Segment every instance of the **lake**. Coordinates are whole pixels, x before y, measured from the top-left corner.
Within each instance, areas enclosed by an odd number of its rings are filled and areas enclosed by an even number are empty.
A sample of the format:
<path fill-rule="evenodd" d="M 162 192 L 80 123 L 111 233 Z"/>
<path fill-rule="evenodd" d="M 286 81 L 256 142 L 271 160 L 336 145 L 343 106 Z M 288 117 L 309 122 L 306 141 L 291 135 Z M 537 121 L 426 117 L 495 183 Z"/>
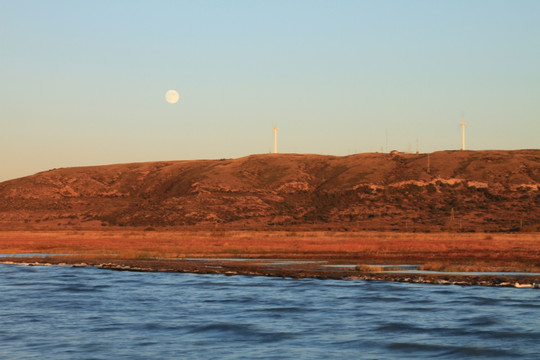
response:
<path fill-rule="evenodd" d="M 0 264 L 0 358 L 13 359 L 327 359 L 415 359 L 420 358 L 537 359 L 540 352 L 540 291 L 533 289 L 468 287 L 354 280 L 349 281 L 167 273 L 118 272 L 92 268 L 29 266 Z"/>

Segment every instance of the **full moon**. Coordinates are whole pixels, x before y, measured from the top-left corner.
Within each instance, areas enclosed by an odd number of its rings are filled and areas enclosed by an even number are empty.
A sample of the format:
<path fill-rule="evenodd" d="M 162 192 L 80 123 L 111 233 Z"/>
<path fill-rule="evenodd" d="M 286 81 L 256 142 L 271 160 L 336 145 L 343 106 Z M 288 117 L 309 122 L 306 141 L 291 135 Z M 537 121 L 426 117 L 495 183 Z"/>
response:
<path fill-rule="evenodd" d="M 177 91 L 172 89 L 167 91 L 165 97 L 167 102 L 171 104 L 177 103 L 179 99 L 179 95 Z"/>

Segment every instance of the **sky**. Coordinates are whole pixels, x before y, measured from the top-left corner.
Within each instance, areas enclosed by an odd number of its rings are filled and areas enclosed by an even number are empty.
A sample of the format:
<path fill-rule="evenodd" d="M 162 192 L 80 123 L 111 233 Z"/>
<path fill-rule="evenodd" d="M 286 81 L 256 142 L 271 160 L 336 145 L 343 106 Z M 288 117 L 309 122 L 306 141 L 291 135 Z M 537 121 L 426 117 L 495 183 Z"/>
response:
<path fill-rule="evenodd" d="M 234 158 L 273 151 L 273 127 L 278 126 L 278 151 L 285 153 L 311 153 L 337 155 L 395 150 L 428 152 L 461 148 L 461 118 L 465 119 L 467 150 L 540 148 L 540 0 L 415 1 L 311 0 L 180 1 L 88 0 L 0 0 L 0 182 L 54 168 L 150 161 Z M 165 92 L 174 88 L 181 97 L 175 105 L 165 101 Z"/>

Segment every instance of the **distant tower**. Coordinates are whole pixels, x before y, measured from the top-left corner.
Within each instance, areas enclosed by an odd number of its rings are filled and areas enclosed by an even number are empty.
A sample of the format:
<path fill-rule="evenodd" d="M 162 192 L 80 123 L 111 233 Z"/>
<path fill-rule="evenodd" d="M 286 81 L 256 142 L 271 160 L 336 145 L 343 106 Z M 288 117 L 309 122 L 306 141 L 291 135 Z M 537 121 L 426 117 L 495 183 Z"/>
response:
<path fill-rule="evenodd" d="M 274 153 L 277 153 L 277 132 L 278 128 L 274 126 L 273 130 L 274 132 Z"/>
<path fill-rule="evenodd" d="M 462 128 L 462 146 L 461 150 L 465 150 L 465 127 L 467 124 L 463 121 L 463 117 L 462 116 L 462 120 L 460 124 Z"/>

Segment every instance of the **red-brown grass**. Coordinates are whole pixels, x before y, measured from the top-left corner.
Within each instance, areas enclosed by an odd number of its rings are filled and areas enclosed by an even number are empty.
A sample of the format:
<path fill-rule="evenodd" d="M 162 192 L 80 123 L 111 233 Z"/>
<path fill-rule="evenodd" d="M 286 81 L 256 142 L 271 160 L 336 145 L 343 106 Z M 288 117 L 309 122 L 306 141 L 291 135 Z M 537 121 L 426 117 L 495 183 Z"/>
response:
<path fill-rule="evenodd" d="M 217 258 L 270 258 L 315 259 L 345 262 L 379 264 L 425 264 L 424 269 L 443 270 L 471 270 L 540 271 L 540 234 L 472 234 L 450 233 L 426 234 L 369 232 L 310 232 L 226 231 L 162 232 L 124 231 L 61 232 L 47 231 L 35 232 L 21 231 L 0 232 L 0 254 L 28 253 L 75 254 L 87 257 L 118 257 L 131 259 L 152 258 L 177 258 L 194 257 Z"/>

